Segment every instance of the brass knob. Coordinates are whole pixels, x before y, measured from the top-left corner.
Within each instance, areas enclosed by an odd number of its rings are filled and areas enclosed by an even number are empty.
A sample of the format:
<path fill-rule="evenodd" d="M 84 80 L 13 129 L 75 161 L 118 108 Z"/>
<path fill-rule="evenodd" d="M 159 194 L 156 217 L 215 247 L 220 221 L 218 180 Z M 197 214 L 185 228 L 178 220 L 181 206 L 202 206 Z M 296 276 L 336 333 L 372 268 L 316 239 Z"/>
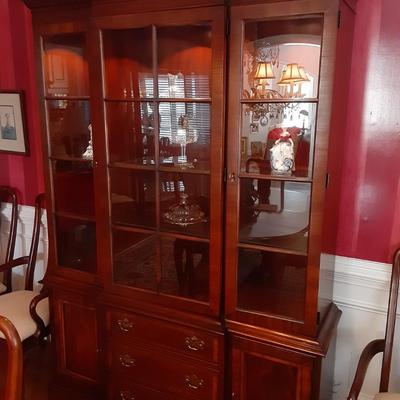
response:
<path fill-rule="evenodd" d="M 122 318 L 124 319 L 119 319 L 117 323 L 121 331 L 125 332 L 129 332 L 130 331 L 134 328 L 134 324 L 128 319 L 126 318 Z"/>
<path fill-rule="evenodd" d="M 135 359 L 130 356 L 131 355 L 126 354 L 122 354 L 121 356 L 120 354 L 119 360 L 122 366 L 129 368 L 135 366 L 136 364 L 136 363 Z"/>
<path fill-rule="evenodd" d="M 236 182 L 236 174 L 233 172 L 229 174 L 228 177 L 229 182 L 234 183 Z"/>
<path fill-rule="evenodd" d="M 190 350 L 195 351 L 199 351 L 204 349 L 205 347 L 205 342 L 195 336 L 191 336 L 193 337 L 186 337 L 185 341 L 186 347 Z"/>
<path fill-rule="evenodd" d="M 135 396 L 128 390 L 123 390 L 125 391 L 120 391 L 120 396 L 121 400 L 135 400 Z"/>
<path fill-rule="evenodd" d="M 198 377 L 198 376 L 194 374 L 192 375 L 186 375 L 185 378 L 186 385 L 191 389 L 195 389 L 196 390 L 204 386 L 204 380 Z"/>

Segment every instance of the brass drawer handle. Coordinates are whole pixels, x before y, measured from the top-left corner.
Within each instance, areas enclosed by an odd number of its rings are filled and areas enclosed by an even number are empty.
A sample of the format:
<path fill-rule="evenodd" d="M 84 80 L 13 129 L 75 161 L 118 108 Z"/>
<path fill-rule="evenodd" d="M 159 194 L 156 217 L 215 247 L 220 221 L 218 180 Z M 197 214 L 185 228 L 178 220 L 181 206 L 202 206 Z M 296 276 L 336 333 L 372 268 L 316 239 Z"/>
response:
<path fill-rule="evenodd" d="M 204 380 L 198 377 L 198 376 L 194 374 L 192 375 L 186 375 L 185 378 L 186 385 L 191 389 L 195 389 L 196 390 L 204 386 Z"/>
<path fill-rule="evenodd" d="M 205 342 L 195 336 L 191 336 L 193 337 L 186 337 L 185 342 L 186 346 L 189 350 L 196 351 L 204 350 L 205 346 Z"/>
<path fill-rule="evenodd" d="M 120 391 L 120 396 L 121 400 L 135 400 L 135 396 L 128 390 L 124 390 L 126 391 Z"/>
<path fill-rule="evenodd" d="M 117 323 L 121 331 L 125 332 L 129 332 L 130 331 L 134 328 L 134 324 L 126 318 L 122 318 L 124 319 L 119 319 Z"/>
<path fill-rule="evenodd" d="M 136 362 L 134 358 L 127 354 L 122 354 L 121 356 L 120 354 L 119 360 L 122 366 L 127 367 L 127 368 L 136 366 Z"/>

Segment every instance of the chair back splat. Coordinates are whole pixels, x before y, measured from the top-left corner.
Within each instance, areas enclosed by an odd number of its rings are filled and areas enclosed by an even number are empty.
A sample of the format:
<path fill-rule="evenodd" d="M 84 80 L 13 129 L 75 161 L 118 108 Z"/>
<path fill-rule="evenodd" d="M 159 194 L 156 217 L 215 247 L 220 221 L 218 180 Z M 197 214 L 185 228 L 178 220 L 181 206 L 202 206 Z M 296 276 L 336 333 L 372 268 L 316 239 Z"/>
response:
<path fill-rule="evenodd" d="M 11 202 L 12 211 L 9 232 L 9 236 L 5 256 L 4 263 L 11 261 L 14 257 L 14 253 L 16 241 L 17 225 L 17 220 L 18 206 L 17 195 L 14 189 L 6 186 L 0 186 L 0 202 L 4 202 L 7 201 Z M 12 277 L 11 270 L 4 272 L 4 278 L 3 280 L 4 284 L 7 288 L 7 292 L 10 292 L 12 289 Z M 0 223 L 1 226 L 1 220 Z"/>
<path fill-rule="evenodd" d="M 23 376 L 23 353 L 21 341 L 18 333 L 14 326 L 7 318 L 0 316 L 0 330 L 7 342 L 8 356 L 7 374 L 5 388 L 4 399 L 9 400 L 22 400 Z"/>
<path fill-rule="evenodd" d="M 44 207 L 44 201 L 45 197 L 43 193 L 36 196 L 35 203 L 35 211 L 34 224 L 30 249 L 29 255 L 29 259 L 26 273 L 25 282 L 25 290 L 33 290 L 33 285 L 34 275 L 37 258 L 38 248 L 40 236 L 40 227 L 42 214 L 42 210 Z"/>
<path fill-rule="evenodd" d="M 380 385 L 380 392 L 387 392 L 388 390 L 391 365 L 395 329 L 398 298 L 400 274 L 400 249 L 396 251 L 393 260 L 393 267 L 390 290 L 389 303 L 385 339 L 385 345 L 384 349 L 382 367 Z"/>

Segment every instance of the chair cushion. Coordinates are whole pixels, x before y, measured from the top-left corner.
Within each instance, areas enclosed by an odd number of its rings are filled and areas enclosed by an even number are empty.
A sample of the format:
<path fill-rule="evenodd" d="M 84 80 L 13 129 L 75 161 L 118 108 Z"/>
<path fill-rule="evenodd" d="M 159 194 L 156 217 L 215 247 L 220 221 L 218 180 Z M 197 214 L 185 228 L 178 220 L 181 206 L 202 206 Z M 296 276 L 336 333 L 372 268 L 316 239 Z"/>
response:
<path fill-rule="evenodd" d="M 7 288 L 4 284 L 0 282 L 0 294 L 5 293 L 7 289 Z"/>
<path fill-rule="evenodd" d="M 38 293 L 31 291 L 21 290 L 5 294 L 0 297 L 0 315 L 1 315 L 7 318 L 12 322 L 19 334 L 22 341 L 33 335 L 36 331 L 37 327 L 30 314 L 30 304 L 32 300 Z M 38 314 L 47 327 L 49 323 L 49 306 L 48 297 L 39 302 L 36 309 Z M 4 337 L 0 332 L 0 337 L 4 339 Z"/>
<path fill-rule="evenodd" d="M 400 393 L 388 393 L 384 392 L 386 393 L 378 393 L 374 398 L 374 400 L 400 400 Z"/>

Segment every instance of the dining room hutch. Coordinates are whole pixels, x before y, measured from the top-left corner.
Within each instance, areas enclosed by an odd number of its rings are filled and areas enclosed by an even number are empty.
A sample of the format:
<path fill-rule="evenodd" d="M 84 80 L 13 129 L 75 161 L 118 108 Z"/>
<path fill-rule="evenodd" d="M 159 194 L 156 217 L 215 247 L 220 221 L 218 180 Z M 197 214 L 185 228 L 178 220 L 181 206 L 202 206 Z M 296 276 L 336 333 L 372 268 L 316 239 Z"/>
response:
<path fill-rule="evenodd" d="M 332 274 L 328 266 L 320 266 L 321 253 L 334 248 L 337 221 L 336 214 L 345 139 L 346 106 L 350 67 L 355 1 L 323 0 L 163 0 L 23 0 L 32 10 L 40 98 L 49 228 L 49 261 L 45 284 L 51 289 L 52 329 L 60 375 L 96 389 L 102 398 L 128 400 L 219 400 L 226 399 L 255 400 L 278 398 L 282 400 L 330 399 L 332 391 L 332 359 L 335 331 L 341 313 L 332 302 Z"/>

